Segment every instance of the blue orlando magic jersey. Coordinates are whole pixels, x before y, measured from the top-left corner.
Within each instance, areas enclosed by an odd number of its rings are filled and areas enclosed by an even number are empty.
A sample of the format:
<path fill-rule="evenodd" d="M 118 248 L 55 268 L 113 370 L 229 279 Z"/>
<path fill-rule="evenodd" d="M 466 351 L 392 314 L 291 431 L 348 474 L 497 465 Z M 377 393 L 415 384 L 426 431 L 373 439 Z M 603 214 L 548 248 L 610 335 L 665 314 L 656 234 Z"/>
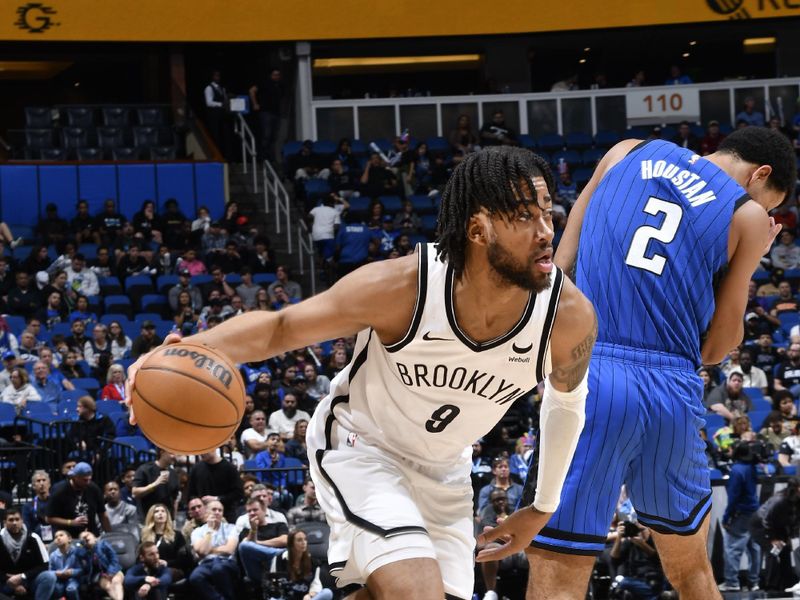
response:
<path fill-rule="evenodd" d="M 575 282 L 596 308 L 599 325 L 598 341 L 677 354 L 700 365 L 700 340 L 708 327 L 715 308 L 714 280 L 727 267 L 728 233 L 734 210 L 748 198 L 744 189 L 716 165 L 686 149 L 664 141 L 657 140 L 639 145 L 605 174 L 589 203 L 582 223 Z"/>

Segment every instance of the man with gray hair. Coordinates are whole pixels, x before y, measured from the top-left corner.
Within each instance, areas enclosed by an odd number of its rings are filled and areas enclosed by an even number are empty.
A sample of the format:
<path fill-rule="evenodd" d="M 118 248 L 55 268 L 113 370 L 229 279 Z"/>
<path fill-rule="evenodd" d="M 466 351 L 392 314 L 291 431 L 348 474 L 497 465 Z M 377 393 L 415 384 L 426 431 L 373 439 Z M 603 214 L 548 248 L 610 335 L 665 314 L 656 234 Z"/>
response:
<path fill-rule="evenodd" d="M 50 543 L 54 539 L 52 527 L 47 523 L 47 507 L 50 495 L 51 480 L 49 474 L 44 470 L 35 470 L 31 477 L 31 485 L 34 495 L 33 499 L 25 504 L 22 509 L 23 520 L 29 532 L 38 534 L 44 543 Z"/>

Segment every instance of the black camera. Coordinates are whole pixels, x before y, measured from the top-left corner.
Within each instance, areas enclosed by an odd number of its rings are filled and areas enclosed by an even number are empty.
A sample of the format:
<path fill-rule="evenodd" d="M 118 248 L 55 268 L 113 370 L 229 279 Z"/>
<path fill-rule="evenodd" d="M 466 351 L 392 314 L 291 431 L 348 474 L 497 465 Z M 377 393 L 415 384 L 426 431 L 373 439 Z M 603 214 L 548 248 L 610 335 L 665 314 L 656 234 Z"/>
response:
<path fill-rule="evenodd" d="M 624 529 L 622 537 L 629 538 L 638 536 L 641 530 L 637 523 L 629 521 L 626 521 L 622 524 L 624 525 Z"/>
<path fill-rule="evenodd" d="M 752 464 L 767 463 L 771 462 L 773 458 L 774 450 L 773 446 L 760 440 L 754 440 L 752 441 L 740 441 L 735 444 L 732 451 L 732 457 L 734 461 Z"/>

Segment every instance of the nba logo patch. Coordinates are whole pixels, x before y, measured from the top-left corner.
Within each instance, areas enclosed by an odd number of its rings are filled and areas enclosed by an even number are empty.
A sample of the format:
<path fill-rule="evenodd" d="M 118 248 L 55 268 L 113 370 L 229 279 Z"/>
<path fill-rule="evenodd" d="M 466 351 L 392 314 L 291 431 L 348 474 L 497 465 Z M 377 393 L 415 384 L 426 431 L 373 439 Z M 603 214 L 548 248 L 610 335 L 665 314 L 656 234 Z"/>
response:
<path fill-rule="evenodd" d="M 358 434 L 354 432 L 350 432 L 347 437 L 347 446 L 352 447 L 354 447 L 357 439 L 358 438 Z"/>

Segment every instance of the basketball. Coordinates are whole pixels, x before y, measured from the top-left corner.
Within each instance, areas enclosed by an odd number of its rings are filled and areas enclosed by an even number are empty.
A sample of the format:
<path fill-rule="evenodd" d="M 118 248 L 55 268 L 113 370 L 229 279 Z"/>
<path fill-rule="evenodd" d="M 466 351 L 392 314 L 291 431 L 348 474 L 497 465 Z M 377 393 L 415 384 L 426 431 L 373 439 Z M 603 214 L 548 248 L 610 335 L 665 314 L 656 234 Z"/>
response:
<path fill-rule="evenodd" d="M 245 389 L 237 368 L 227 357 L 210 347 L 189 343 L 178 343 L 158 348 L 146 359 L 137 372 L 131 395 L 133 410 L 139 426 L 146 437 L 159 447 L 180 455 L 193 455 L 211 451 L 227 442 L 239 426 L 244 410 Z"/>

